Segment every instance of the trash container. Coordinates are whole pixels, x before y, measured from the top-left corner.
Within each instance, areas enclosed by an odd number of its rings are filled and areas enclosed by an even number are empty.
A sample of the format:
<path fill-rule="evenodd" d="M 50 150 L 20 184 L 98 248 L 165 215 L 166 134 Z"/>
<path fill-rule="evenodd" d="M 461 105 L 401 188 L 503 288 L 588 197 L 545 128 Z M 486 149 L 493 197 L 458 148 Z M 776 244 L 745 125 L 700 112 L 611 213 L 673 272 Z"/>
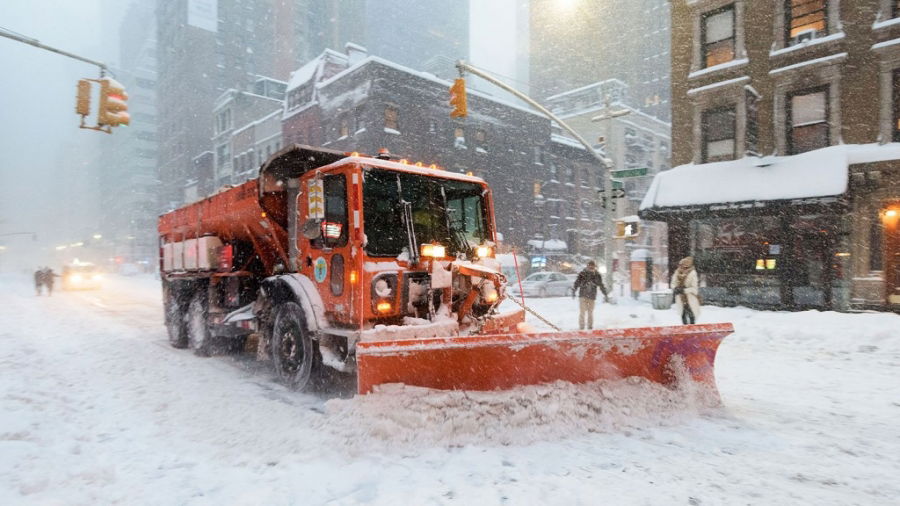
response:
<path fill-rule="evenodd" d="M 661 291 L 657 292 L 651 292 L 651 300 L 653 308 L 659 310 L 665 310 L 670 309 L 673 303 L 673 295 L 671 291 Z"/>

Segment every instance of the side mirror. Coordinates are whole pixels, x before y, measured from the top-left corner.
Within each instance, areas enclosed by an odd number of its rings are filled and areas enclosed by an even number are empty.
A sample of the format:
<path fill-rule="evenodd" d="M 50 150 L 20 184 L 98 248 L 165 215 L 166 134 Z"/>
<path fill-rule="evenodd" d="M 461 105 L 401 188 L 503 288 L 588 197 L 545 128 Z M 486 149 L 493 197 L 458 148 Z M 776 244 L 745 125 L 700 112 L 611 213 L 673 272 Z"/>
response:
<path fill-rule="evenodd" d="M 303 235 L 306 239 L 313 240 L 320 238 L 322 234 L 321 224 L 321 220 L 313 219 L 309 219 L 304 223 L 302 231 Z"/>

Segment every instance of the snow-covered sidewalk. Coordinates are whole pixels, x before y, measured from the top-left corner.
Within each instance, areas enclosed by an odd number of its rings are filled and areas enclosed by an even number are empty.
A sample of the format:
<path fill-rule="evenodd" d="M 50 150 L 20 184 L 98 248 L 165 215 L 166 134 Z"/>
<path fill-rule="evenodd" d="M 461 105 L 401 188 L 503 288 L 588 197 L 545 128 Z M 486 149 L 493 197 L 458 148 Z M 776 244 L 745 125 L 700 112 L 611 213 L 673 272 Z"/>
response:
<path fill-rule="evenodd" d="M 895 504 L 900 488 L 900 316 L 887 314 L 779 313 L 706 307 L 701 321 L 733 321 L 737 330 L 720 348 L 716 374 L 725 407 L 714 410 L 671 404 L 671 393 L 647 391 L 630 382 L 600 385 L 592 390 L 565 384 L 470 396 L 398 388 L 365 398 L 332 399 L 286 391 L 262 369 L 228 357 L 205 359 L 168 347 L 162 325 L 158 286 L 151 278 L 112 278 L 102 292 L 59 293 L 50 298 L 34 296 L 26 278 L 0 277 L 0 504 L 500 504 Z M 598 305 L 598 322 L 610 326 L 637 326 L 675 323 L 673 314 L 623 302 L 618 306 Z M 528 301 L 558 324 L 572 329 L 577 307 L 571 298 Z"/>

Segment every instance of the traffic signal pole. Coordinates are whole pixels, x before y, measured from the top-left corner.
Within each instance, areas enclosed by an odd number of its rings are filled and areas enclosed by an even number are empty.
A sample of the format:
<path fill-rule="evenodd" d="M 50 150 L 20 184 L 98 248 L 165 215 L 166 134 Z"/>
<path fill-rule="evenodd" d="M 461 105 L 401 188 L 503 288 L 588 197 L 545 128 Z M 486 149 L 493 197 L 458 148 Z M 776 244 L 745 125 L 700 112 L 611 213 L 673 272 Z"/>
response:
<path fill-rule="evenodd" d="M 109 69 L 104 63 L 77 55 L 73 53 L 56 48 L 43 44 L 36 39 L 21 35 L 4 28 L 0 27 L 0 36 L 20 42 L 45 50 L 71 58 L 97 66 L 100 70 L 101 79 Z"/>
<path fill-rule="evenodd" d="M 604 258 L 607 274 L 612 280 L 612 249 L 613 241 L 612 236 L 613 229 L 612 196 L 612 178 L 611 174 L 612 164 L 610 160 L 599 153 L 578 133 L 562 120 L 540 104 L 523 93 L 482 71 L 460 60 L 455 63 L 461 77 L 467 72 L 474 74 L 508 92 L 527 103 L 550 119 L 575 138 L 600 164 L 600 168 L 606 172 L 605 182 L 606 210 L 603 230 L 604 238 Z"/>

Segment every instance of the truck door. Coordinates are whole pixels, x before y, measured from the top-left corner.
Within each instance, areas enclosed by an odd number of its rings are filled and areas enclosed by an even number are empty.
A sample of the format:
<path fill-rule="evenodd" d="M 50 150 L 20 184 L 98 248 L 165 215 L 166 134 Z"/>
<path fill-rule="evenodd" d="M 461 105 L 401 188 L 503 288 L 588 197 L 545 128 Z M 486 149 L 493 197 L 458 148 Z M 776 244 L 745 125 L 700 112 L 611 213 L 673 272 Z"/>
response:
<path fill-rule="evenodd" d="M 302 237 L 300 241 L 301 268 L 300 272 L 313 280 L 324 303 L 328 320 L 334 322 L 353 323 L 353 316 L 349 274 L 352 270 L 351 259 L 348 195 L 348 176 L 343 171 L 324 175 L 316 175 L 306 180 L 302 189 L 301 203 L 305 196 L 307 206 L 300 206 L 301 210 L 300 222 L 304 224 Z"/>

